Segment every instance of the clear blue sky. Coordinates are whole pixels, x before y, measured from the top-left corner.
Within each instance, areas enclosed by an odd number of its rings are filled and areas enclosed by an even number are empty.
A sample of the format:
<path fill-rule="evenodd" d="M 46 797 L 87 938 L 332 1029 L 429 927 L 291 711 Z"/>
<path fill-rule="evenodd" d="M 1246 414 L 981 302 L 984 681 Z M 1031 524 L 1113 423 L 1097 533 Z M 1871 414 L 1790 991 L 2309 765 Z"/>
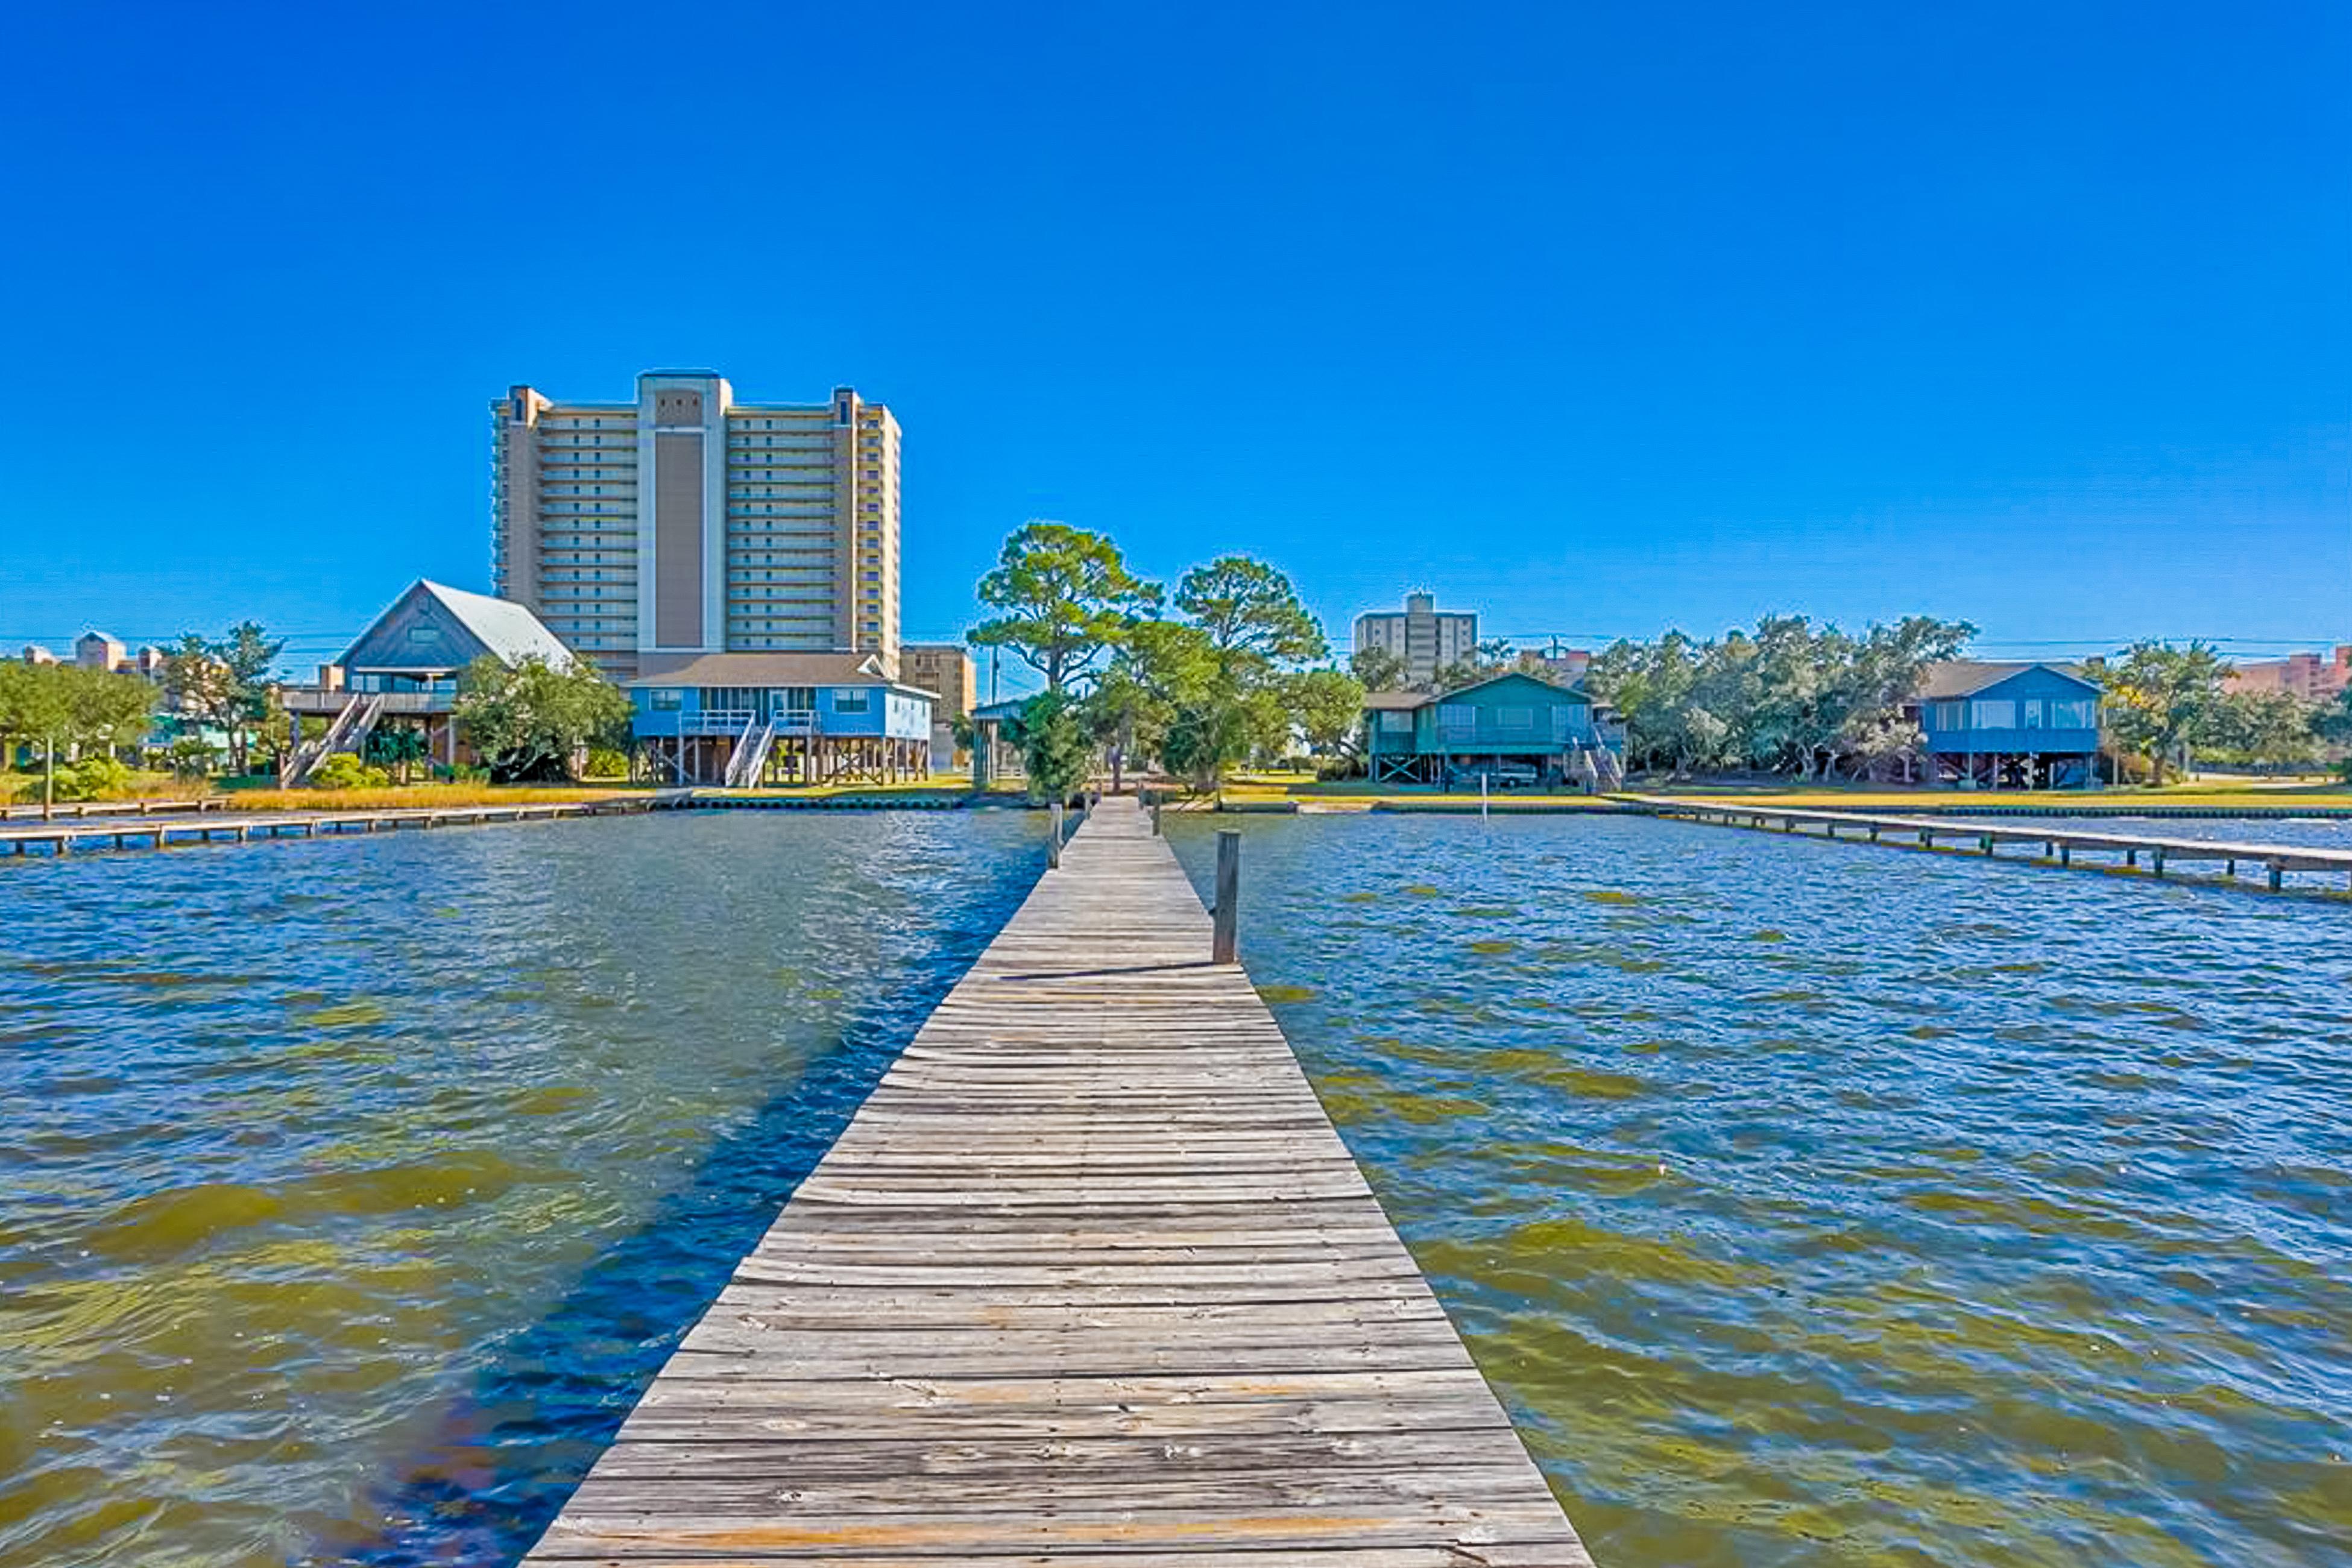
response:
<path fill-rule="evenodd" d="M 1033 516 L 1109 530 L 1155 575 L 1227 549 L 1259 553 L 1287 570 L 1332 629 L 1423 584 L 1502 633 L 1712 632 L 1778 609 L 1855 623 L 1916 611 L 1974 619 L 1998 646 L 2092 646 L 2139 634 L 2313 644 L 2352 635 L 2352 10 L 2341 5 L 1176 5 L 1097 0 L 1076 5 L 19 6 L 1 53 L 0 639 L 68 639 L 92 622 L 135 639 L 256 615 L 323 657 L 414 576 L 488 586 L 488 399 L 519 380 L 562 398 L 624 398 L 642 367 L 714 365 L 749 399 L 815 402 L 839 382 L 891 403 L 906 428 L 906 632 L 952 635 L 1003 532 Z"/>

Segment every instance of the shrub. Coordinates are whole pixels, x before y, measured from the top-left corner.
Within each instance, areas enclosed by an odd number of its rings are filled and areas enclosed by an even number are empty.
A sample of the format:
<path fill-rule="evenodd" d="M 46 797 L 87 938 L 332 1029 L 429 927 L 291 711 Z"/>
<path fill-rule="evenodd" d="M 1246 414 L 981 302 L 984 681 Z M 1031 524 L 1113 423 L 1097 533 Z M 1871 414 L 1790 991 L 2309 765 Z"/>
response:
<path fill-rule="evenodd" d="M 118 759 L 103 755 L 87 758 L 76 763 L 59 766 L 56 770 L 55 799 L 67 801 L 85 801 L 121 798 L 129 792 L 131 781 L 131 768 Z"/>
<path fill-rule="evenodd" d="M 173 772 L 185 779 L 199 779 L 211 773 L 218 758 L 218 749 L 198 736 L 184 736 L 173 741 L 166 752 Z"/>
<path fill-rule="evenodd" d="M 602 747 L 593 747 L 588 749 L 584 777 L 591 779 L 626 779 L 629 774 L 629 758 L 625 753 L 618 749 Z"/>
<path fill-rule="evenodd" d="M 323 759 L 313 770 L 309 780 L 310 787 L 320 789 L 379 789 L 390 786 L 390 775 L 385 769 L 367 765 L 357 757 L 348 753 L 336 753 Z"/>

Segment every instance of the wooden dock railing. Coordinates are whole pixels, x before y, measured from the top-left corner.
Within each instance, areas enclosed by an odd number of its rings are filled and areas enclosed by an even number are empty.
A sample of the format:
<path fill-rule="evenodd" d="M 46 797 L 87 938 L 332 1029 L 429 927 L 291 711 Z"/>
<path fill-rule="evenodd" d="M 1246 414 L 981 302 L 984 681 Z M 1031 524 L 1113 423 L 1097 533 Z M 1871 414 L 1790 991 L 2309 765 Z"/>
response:
<path fill-rule="evenodd" d="M 1208 963 L 1209 917 L 1163 841 L 1131 800 L 1110 799 L 1090 815 L 1019 912 L 935 1012 L 665 1367 L 528 1561 L 534 1564 L 821 1562 L 866 1568 L 961 1563 L 1023 1568 L 1249 1564 L 1255 1568 L 1572 1568 L 1591 1561 L 1314 1096 L 1283 1035 L 1240 967 Z"/>

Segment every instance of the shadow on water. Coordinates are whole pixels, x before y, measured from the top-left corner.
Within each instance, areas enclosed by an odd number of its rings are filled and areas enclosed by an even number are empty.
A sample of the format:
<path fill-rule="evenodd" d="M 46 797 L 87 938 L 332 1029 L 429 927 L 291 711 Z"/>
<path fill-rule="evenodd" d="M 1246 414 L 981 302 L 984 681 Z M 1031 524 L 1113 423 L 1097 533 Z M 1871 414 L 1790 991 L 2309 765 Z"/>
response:
<path fill-rule="evenodd" d="M 515 1563 L 554 1519 L 663 1364 L 942 998 L 1026 893 L 1021 886 L 934 980 L 852 1018 L 840 1041 L 743 1125 L 722 1138 L 645 1227 L 598 1258 L 558 1305 L 505 1343 L 395 1484 L 377 1496 L 362 1518 L 320 1540 L 307 1561 L 402 1568 L 423 1564 Z"/>

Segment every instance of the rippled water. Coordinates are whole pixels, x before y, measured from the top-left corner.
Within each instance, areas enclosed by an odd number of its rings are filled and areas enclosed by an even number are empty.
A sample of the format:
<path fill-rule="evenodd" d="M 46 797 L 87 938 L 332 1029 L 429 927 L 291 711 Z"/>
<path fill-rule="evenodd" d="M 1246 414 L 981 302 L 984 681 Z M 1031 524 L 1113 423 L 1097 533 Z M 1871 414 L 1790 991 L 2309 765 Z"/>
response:
<path fill-rule="evenodd" d="M 1756 1565 L 2318 1565 L 2352 1562 L 2352 906 L 1622 819 L 1244 818 L 1243 951 L 1345 1134 L 1604 1568 Z M 1197 881 L 1206 877 L 1212 823 L 1171 818 L 1171 834 Z"/>
<path fill-rule="evenodd" d="M 2159 818 L 2105 815 L 2095 817 L 2047 819 L 2053 828 L 2166 838 L 2352 850 L 2352 818 L 2275 816 L 2243 818 Z M 2003 826 L 2040 826 L 2042 818 L 2030 822 L 2006 821 Z"/>
<path fill-rule="evenodd" d="M 1017 903 L 1039 864 L 1040 826 L 1013 813 L 833 815 L 710 813 L 108 857 L 0 869 L 0 1563 L 499 1563 L 518 1554 L 590 1462 L 624 1410 L 897 1049 Z"/>

